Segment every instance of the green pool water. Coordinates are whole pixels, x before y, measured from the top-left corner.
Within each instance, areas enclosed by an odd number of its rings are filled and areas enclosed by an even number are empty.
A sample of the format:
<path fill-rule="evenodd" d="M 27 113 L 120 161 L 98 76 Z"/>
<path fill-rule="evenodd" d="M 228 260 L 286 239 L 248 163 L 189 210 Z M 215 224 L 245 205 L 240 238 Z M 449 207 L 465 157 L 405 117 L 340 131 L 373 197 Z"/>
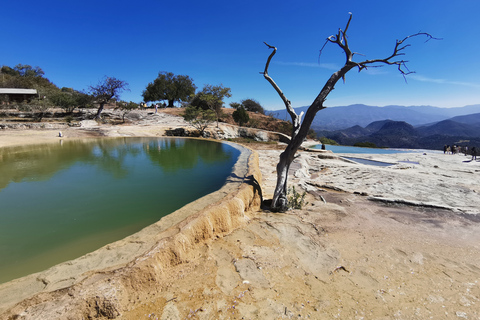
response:
<path fill-rule="evenodd" d="M 173 138 L 117 138 L 80 141 L 64 141 L 60 143 L 0 149 L 0 283 L 43 270 L 58 263 L 79 257 L 102 246 L 128 236 L 157 221 L 162 217 L 193 201 L 222 187 L 238 158 L 240 151 L 230 145 L 209 141 Z"/>

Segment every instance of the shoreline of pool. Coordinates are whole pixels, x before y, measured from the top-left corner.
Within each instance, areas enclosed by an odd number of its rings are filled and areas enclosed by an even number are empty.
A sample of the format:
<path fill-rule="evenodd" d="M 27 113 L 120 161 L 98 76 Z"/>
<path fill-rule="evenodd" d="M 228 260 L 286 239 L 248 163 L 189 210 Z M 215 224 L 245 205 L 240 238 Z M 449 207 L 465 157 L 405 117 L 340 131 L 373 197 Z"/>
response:
<path fill-rule="evenodd" d="M 164 246 L 162 262 L 166 265 L 170 265 L 172 252 L 178 251 L 179 241 L 171 238 L 180 238 L 184 241 L 196 235 L 188 234 L 186 226 L 199 224 L 204 225 L 206 220 L 210 220 L 207 224 L 212 227 L 227 217 L 220 217 L 211 220 L 212 212 L 217 208 L 225 208 L 232 215 L 222 227 L 217 229 L 226 232 L 237 227 L 247 220 L 246 213 L 254 206 L 259 207 L 261 202 L 250 178 L 259 181 L 258 157 L 255 152 L 245 147 L 230 142 L 216 141 L 220 143 L 225 143 L 237 149 L 241 152 L 233 168 L 231 175 L 220 189 L 190 203 L 162 218 L 158 221 L 125 238 L 106 245 L 94 251 L 73 260 L 63 262 L 43 271 L 0 284 L 0 294 L 3 298 L 0 302 L 0 313 L 19 302 L 40 294 L 51 293 L 87 282 L 91 278 L 98 274 L 114 273 L 119 270 L 127 270 L 129 265 L 134 265 L 152 255 L 152 249 L 158 256 Z M 217 233 L 210 230 L 207 236 L 202 236 L 204 240 L 212 237 Z M 178 253 L 173 255 L 175 260 L 183 254 Z"/>

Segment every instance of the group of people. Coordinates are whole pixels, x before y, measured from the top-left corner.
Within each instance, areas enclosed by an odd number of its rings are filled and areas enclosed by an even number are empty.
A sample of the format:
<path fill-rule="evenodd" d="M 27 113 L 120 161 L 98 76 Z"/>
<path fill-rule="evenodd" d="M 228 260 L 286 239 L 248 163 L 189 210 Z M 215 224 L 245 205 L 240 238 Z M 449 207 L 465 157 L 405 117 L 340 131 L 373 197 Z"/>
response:
<path fill-rule="evenodd" d="M 476 147 L 474 146 L 470 148 L 467 146 L 463 146 L 451 145 L 453 146 L 448 145 L 444 145 L 444 154 L 449 154 L 464 153 L 465 157 L 467 155 L 472 155 L 472 160 L 476 160 L 477 154 L 478 152 Z"/>

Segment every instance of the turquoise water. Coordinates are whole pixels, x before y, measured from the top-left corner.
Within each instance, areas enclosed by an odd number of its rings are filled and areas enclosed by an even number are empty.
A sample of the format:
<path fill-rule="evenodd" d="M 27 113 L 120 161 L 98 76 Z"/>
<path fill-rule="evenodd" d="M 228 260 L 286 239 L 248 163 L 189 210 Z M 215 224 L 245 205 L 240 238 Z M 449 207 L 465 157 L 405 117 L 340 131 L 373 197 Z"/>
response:
<path fill-rule="evenodd" d="M 102 246 L 128 236 L 157 221 L 162 217 L 197 199 L 222 187 L 238 158 L 240 151 L 228 145 L 209 141 L 184 139 L 118 138 L 81 141 L 66 141 L 61 144 L 53 144 L 0 149 L 0 283 L 35 272 L 43 270 L 58 263 L 78 257 Z"/>
<path fill-rule="evenodd" d="M 416 151 L 409 150 L 389 149 L 371 148 L 367 148 L 348 146 L 347 146 L 326 145 L 326 150 L 330 150 L 335 153 L 341 153 L 364 154 L 386 154 L 403 153 L 414 152 Z M 321 149 L 321 144 L 313 147 L 312 149 Z"/>
<path fill-rule="evenodd" d="M 356 162 L 359 163 L 367 165 L 371 165 L 383 167 L 386 167 L 394 165 L 396 163 L 390 163 L 373 160 L 366 159 L 353 157 L 347 157 L 345 156 L 341 158 L 345 158 Z"/>

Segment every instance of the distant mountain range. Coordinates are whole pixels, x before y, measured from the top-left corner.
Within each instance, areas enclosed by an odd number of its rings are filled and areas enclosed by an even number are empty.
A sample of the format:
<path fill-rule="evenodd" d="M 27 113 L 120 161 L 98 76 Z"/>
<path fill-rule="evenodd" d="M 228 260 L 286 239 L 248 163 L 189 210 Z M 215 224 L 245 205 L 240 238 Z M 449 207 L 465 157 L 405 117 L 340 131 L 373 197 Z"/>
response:
<path fill-rule="evenodd" d="M 389 106 L 381 107 L 356 104 L 356 105 L 333 107 L 327 108 L 318 112 L 312 124 L 311 128 L 316 131 L 327 130 L 340 130 L 352 127 L 357 125 L 363 127 L 365 127 L 373 122 L 388 119 L 396 121 L 404 121 L 416 127 L 435 123 L 455 117 L 478 113 L 480 113 L 480 104 L 456 108 L 442 108 L 430 106 Z M 284 120 L 291 120 L 285 109 L 270 112 L 274 117 Z M 294 108 L 298 115 L 302 111 L 306 111 L 308 107 Z M 456 120 L 452 120 L 457 122 L 466 123 Z"/>
<path fill-rule="evenodd" d="M 453 145 L 454 144 L 459 145 L 480 146 L 480 113 L 456 117 L 416 128 L 407 122 L 401 121 L 386 120 L 373 122 L 364 128 L 358 125 L 342 130 L 337 130 L 333 131 L 323 130 L 317 132 L 317 136 L 324 136 L 334 140 L 340 144 L 345 145 L 353 145 L 360 142 L 370 142 L 375 144 L 380 147 L 403 148 L 442 149 L 445 144 Z"/>
<path fill-rule="evenodd" d="M 316 131 L 318 136 L 324 136 L 334 140 L 343 145 L 353 145 L 358 142 L 371 142 L 380 147 L 442 149 L 445 144 L 459 144 L 480 147 L 480 105 L 474 105 L 457 108 L 441 108 L 429 106 L 392 106 L 380 107 L 361 105 L 351 105 L 349 106 L 328 108 L 318 112 L 316 117 L 312 124 L 311 128 Z M 274 117 L 285 120 L 286 110 L 274 111 Z M 295 108 L 297 114 L 308 109 L 308 107 Z"/>

